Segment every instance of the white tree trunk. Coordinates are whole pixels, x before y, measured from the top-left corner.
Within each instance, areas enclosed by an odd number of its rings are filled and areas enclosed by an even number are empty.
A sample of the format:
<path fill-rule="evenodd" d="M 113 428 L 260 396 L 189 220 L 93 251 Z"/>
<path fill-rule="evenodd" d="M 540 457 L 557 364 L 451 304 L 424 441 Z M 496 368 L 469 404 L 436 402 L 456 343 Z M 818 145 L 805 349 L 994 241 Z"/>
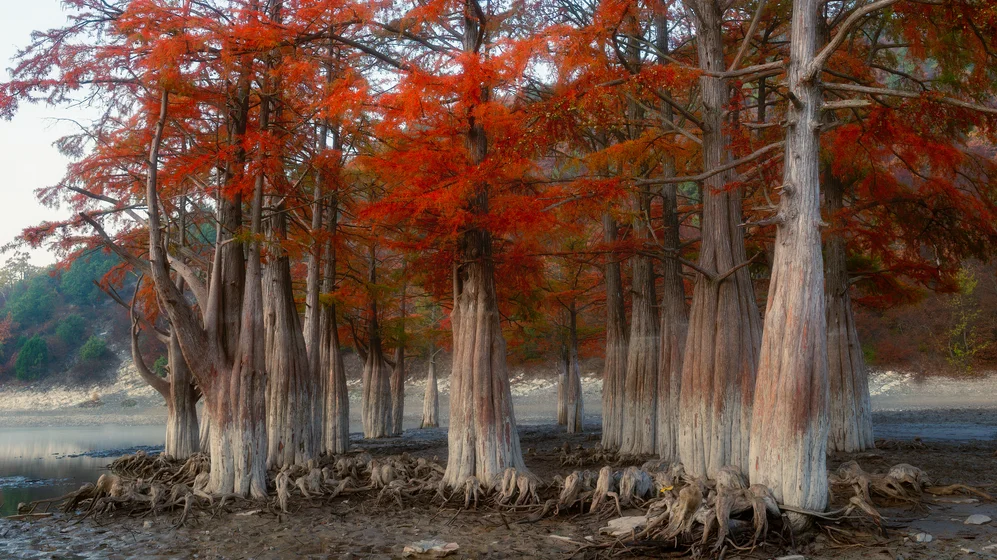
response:
<path fill-rule="evenodd" d="M 811 510 L 822 511 L 828 504 L 828 482 L 826 468 L 826 449 L 828 433 L 828 377 L 826 316 L 820 226 L 819 131 L 823 101 L 818 72 L 809 79 L 805 76 L 817 50 L 819 0 L 793 0 L 788 88 L 791 101 L 787 115 L 786 147 L 782 193 L 777 216 L 778 225 L 757 380 L 748 473 L 752 483 L 767 485 L 780 503 Z M 797 529 L 804 527 L 809 519 L 804 516 L 791 515 L 790 520 Z"/>
<path fill-rule="evenodd" d="M 688 327 L 685 292 L 680 263 L 667 255 L 663 264 L 662 282 L 663 290 L 661 305 L 660 349 L 658 386 L 657 435 L 656 453 L 664 460 L 679 461 L 679 419 L 682 367 Z M 675 185 L 664 188 L 664 211 L 665 228 L 663 238 L 666 248 L 677 250 L 679 246 L 679 226 Z"/>
<path fill-rule="evenodd" d="M 384 359 L 379 336 L 373 336 L 370 340 L 362 375 L 362 417 L 364 438 L 380 438 L 389 436 L 392 432 L 392 427 L 390 377 L 391 371 L 389 366 Z"/>
<path fill-rule="evenodd" d="M 567 340 L 561 349 L 560 365 L 557 381 L 557 400 L 556 413 L 558 425 L 566 425 L 568 413 L 567 406 L 567 388 L 571 365 Z"/>
<path fill-rule="evenodd" d="M 569 311 L 569 343 L 567 369 L 565 377 L 565 411 L 566 415 L 565 422 L 567 434 L 581 433 L 583 429 L 583 400 L 579 361 L 577 323 L 577 312 L 573 302 Z"/>

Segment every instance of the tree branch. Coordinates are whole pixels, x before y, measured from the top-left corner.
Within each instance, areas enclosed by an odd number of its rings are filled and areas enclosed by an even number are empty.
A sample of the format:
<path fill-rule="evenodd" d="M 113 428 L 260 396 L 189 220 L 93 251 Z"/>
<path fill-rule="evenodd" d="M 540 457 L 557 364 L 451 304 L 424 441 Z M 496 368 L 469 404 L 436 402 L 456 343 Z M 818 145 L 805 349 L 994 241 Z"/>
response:
<path fill-rule="evenodd" d="M 754 160 L 769 152 L 783 147 L 785 143 L 784 140 L 767 145 L 744 157 L 714 169 L 692 176 L 666 177 L 651 179 L 642 179 L 635 182 L 638 185 L 650 185 L 673 184 L 687 182 L 701 182 L 715 175 L 734 168 Z"/>
<path fill-rule="evenodd" d="M 843 43 L 852 30 L 866 15 L 889 6 L 900 0 L 879 0 L 858 9 L 849 16 L 841 25 L 838 32 L 832 39 L 813 59 L 802 75 L 802 81 L 811 81 L 817 77 L 830 57 Z"/>

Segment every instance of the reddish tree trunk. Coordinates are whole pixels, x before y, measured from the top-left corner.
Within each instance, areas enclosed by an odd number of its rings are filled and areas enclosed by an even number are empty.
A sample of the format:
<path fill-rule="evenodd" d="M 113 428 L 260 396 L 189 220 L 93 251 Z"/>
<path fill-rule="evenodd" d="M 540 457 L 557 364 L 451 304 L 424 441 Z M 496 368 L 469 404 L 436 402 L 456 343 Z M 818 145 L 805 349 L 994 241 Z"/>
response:
<path fill-rule="evenodd" d="M 761 328 L 751 280 L 747 267 L 743 233 L 740 189 L 726 189 L 735 178 L 733 170 L 712 175 L 703 184 L 702 239 L 698 267 L 711 275 L 699 274 L 695 283 L 681 384 L 679 454 L 688 472 L 698 476 L 713 476 L 725 465 L 735 465 L 747 472 L 752 404 Z M 731 160 L 731 144 L 725 119 L 730 99 L 728 84 L 721 78 L 705 75 L 700 78 L 702 94 L 703 147 L 704 171 L 715 170 Z M 716 0 L 696 0 L 692 14 L 696 30 L 700 69 L 710 72 L 725 72 L 720 1 Z"/>
<path fill-rule="evenodd" d="M 778 225 L 755 395 L 749 474 L 751 482 L 769 486 L 780 503 L 821 512 L 828 504 L 828 481 L 826 469 L 826 448 L 828 433 L 828 376 L 826 314 L 820 228 L 819 133 L 823 101 L 819 72 L 808 77 L 808 67 L 813 63 L 817 48 L 819 0 L 795 0 L 793 5 L 788 86 L 792 102 L 787 113 L 786 146 L 782 194 L 776 219 Z M 799 529 L 808 523 L 809 517 L 791 514 L 790 521 Z"/>
<path fill-rule="evenodd" d="M 830 451 L 856 452 L 875 447 L 872 423 L 872 411 L 869 392 L 867 371 L 856 328 L 849 292 L 845 239 L 841 235 L 830 234 L 825 241 L 825 279 L 830 402 L 829 409 L 830 419 L 828 445 Z M 838 178 L 834 177 L 828 171 L 825 175 L 825 198 L 828 214 L 832 219 L 843 207 L 843 186 Z"/>
<path fill-rule="evenodd" d="M 606 343 L 602 393 L 602 446 L 607 449 L 618 449 L 622 443 L 623 431 L 624 383 L 629 343 L 626 322 L 620 262 L 612 251 L 605 266 L 606 304 Z M 616 243 L 618 237 L 617 224 L 610 214 L 603 214 L 604 241 L 611 246 Z"/>

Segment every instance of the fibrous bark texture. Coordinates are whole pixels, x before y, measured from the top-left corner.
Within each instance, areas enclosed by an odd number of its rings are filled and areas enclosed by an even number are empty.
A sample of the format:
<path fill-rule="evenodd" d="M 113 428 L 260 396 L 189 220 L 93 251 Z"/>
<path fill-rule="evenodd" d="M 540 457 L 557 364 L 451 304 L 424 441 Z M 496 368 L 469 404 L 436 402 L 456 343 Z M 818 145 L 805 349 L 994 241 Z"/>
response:
<path fill-rule="evenodd" d="M 663 291 L 660 311 L 661 317 L 657 415 L 656 453 L 663 459 L 672 461 L 678 460 L 680 395 L 682 370 L 688 324 L 684 284 L 681 274 L 681 265 L 676 259 L 666 255 L 662 269 L 662 283 Z M 665 248 L 677 251 L 679 244 L 679 224 L 677 212 L 676 186 L 671 185 L 664 188 L 664 214 L 665 228 L 662 236 Z"/>
<path fill-rule="evenodd" d="M 448 434 L 448 460 L 444 481 L 451 488 L 462 488 L 468 477 L 473 476 L 487 484 L 509 467 L 525 472 L 526 468 L 523 459 L 512 404 L 506 360 L 506 346 L 501 330 L 495 287 L 491 245 L 487 232 L 472 230 L 464 235 L 462 242 L 462 263 L 455 268 L 454 288 L 455 300 L 451 317 L 454 341 L 454 352 L 450 386 L 450 420 Z"/>
<path fill-rule="evenodd" d="M 568 377 L 570 369 L 570 357 L 568 351 L 567 344 L 561 349 L 561 357 L 560 370 L 558 374 L 557 385 L 557 395 L 556 416 L 558 425 L 566 425 L 567 421 L 567 409 L 566 390 L 568 382 Z"/>
<path fill-rule="evenodd" d="M 657 410 L 660 343 L 659 322 L 652 264 L 649 256 L 639 254 L 632 258 L 633 283 L 630 334 L 625 375 L 623 432 L 620 453 L 631 455 L 649 455 L 655 452 L 656 444 Z M 639 216 L 634 228 L 635 235 L 642 240 L 648 236 L 649 229 Z M 642 195 L 639 214 L 643 215 L 649 204 L 649 198 Z"/>
<path fill-rule="evenodd" d="M 565 402 L 565 424 L 567 433 L 581 433 L 583 429 L 583 400 L 579 361 L 577 325 L 577 312 L 572 302 L 569 312 L 569 344 L 567 354 L 564 394 Z"/>
<path fill-rule="evenodd" d="M 405 376 L 405 364 L 404 347 L 400 344 L 395 350 L 394 361 L 394 365 L 392 369 L 390 381 L 391 399 L 391 435 L 401 435 L 403 431 Z"/>
<path fill-rule="evenodd" d="M 434 428 L 439 426 L 439 401 L 438 382 L 436 370 L 436 357 L 435 353 L 431 353 L 427 376 L 426 387 L 424 395 L 423 412 L 423 416 L 420 428 Z"/>
<path fill-rule="evenodd" d="M 602 394 L 602 446 L 607 449 L 618 449 L 622 441 L 623 431 L 624 383 L 627 361 L 628 336 L 622 284 L 621 265 L 615 254 L 610 251 L 605 268 L 606 306 L 606 342 Z M 615 244 L 618 238 L 618 226 L 611 215 L 603 214 L 604 241 L 609 245 Z"/>
<path fill-rule="evenodd" d="M 321 304 L 320 346 L 320 360 L 319 371 L 322 396 L 320 405 L 322 409 L 322 450 L 327 453 L 336 454 L 346 453 L 349 447 L 349 399 L 343 358 L 340 343 L 335 304 L 331 303 Z M 336 264 L 336 253 L 332 238 L 325 243 L 323 259 L 322 293 L 331 293 L 335 286 Z M 328 231 L 336 234 L 338 222 L 338 204 L 334 198 L 328 209 Z M 339 147 L 338 134 L 335 145 Z"/>
<path fill-rule="evenodd" d="M 694 289 L 681 384 L 679 454 L 690 475 L 714 477 L 723 466 L 734 465 L 747 470 L 752 401 L 760 335 L 760 321 L 750 276 L 747 269 L 743 232 L 740 190 L 726 188 L 735 178 L 732 171 L 713 174 L 703 184 L 702 240 L 698 267 L 711 275 L 698 274 Z M 725 117 L 730 99 L 728 85 L 722 78 L 705 75 L 700 78 L 703 108 L 703 166 L 706 171 L 714 170 L 731 161 L 731 146 Z M 691 0 L 693 21 L 696 29 L 700 69 L 711 72 L 725 72 L 720 0 Z"/>
<path fill-rule="evenodd" d="M 818 73 L 806 76 L 817 49 L 818 0 L 795 0 L 793 6 L 788 87 L 792 101 L 787 115 L 786 146 L 782 194 L 776 219 L 778 224 L 756 388 L 748 473 L 752 483 L 768 486 L 780 503 L 822 512 L 828 501 L 828 481 L 826 469 L 826 447 L 828 432 L 828 395 L 825 300 L 820 230 L 819 173 L 819 130 L 823 102 Z M 802 516 L 791 516 L 790 520 L 798 529 L 809 520 Z"/>
<path fill-rule="evenodd" d="M 305 341 L 293 296 L 289 257 L 279 244 L 286 238 L 286 214 L 283 203 L 275 205 L 270 222 L 270 257 L 264 278 L 265 290 L 265 316 L 267 391 L 268 468 L 280 469 L 296 464 L 304 464 L 318 455 L 319 448 L 318 425 L 314 400 L 318 390 L 316 371 L 309 362 Z"/>
<path fill-rule="evenodd" d="M 362 375 L 362 417 L 364 438 L 377 438 L 386 437 L 392 433 L 392 427 L 390 378 L 391 372 L 390 367 L 384 359 L 380 338 L 373 330 L 377 329 L 376 322 L 372 320 L 374 324 L 369 342 Z"/>
<path fill-rule="evenodd" d="M 855 323 L 849 292 L 845 239 L 839 235 L 832 233 L 826 238 L 824 255 L 827 326 L 828 369 L 830 401 L 829 410 L 830 419 L 828 445 L 830 451 L 856 452 L 875 447 L 867 371 Z M 825 177 L 825 199 L 828 213 L 831 218 L 843 207 L 843 186 L 838 179 L 826 172 Z"/>

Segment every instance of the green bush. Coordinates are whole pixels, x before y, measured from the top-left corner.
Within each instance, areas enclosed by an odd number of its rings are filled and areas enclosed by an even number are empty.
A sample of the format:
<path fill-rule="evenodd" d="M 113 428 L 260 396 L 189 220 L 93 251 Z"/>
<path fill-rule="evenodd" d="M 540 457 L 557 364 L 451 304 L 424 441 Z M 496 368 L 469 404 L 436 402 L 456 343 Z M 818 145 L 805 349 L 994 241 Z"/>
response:
<path fill-rule="evenodd" d="M 106 342 L 101 338 L 97 336 L 91 336 L 84 344 L 80 350 L 80 358 L 84 361 L 93 361 L 103 357 L 107 350 Z"/>
<path fill-rule="evenodd" d="M 19 352 L 15 362 L 15 367 L 16 377 L 21 380 L 26 381 L 37 379 L 41 376 L 49 359 L 48 350 L 48 346 L 44 339 L 38 336 L 35 336 L 27 340 Z"/>
<path fill-rule="evenodd" d="M 77 314 L 66 316 L 56 327 L 56 335 L 65 343 L 70 346 L 78 346 L 82 341 L 86 331 L 86 322 L 84 318 Z"/>
<path fill-rule="evenodd" d="M 59 289 L 71 303 L 78 305 L 95 305 L 103 296 L 102 291 L 92 282 L 101 280 L 119 261 L 117 257 L 110 253 L 96 252 L 89 255 L 76 259 L 67 271 L 62 274 Z"/>
<path fill-rule="evenodd" d="M 168 357 L 165 355 L 160 355 L 156 360 L 153 365 L 152 370 L 156 375 L 162 378 L 166 378 L 168 370 Z"/>

